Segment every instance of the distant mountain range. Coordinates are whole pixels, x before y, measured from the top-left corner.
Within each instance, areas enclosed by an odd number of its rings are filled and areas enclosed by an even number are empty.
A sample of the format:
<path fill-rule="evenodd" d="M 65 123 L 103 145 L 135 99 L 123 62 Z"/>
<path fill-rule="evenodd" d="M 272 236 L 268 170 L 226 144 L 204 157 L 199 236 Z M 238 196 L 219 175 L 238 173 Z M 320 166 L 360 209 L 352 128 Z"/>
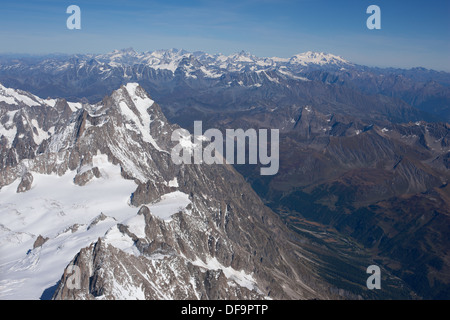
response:
<path fill-rule="evenodd" d="M 23 89 L 43 97 L 64 97 L 72 100 L 86 98 L 92 103 L 99 101 L 107 94 L 122 84 L 132 81 L 138 82 L 164 105 L 167 98 L 171 98 L 174 90 L 197 108 L 205 107 L 219 109 L 231 103 L 234 108 L 251 107 L 261 95 L 273 100 L 277 105 L 291 103 L 300 95 L 297 88 L 300 82 L 312 82 L 304 85 L 313 87 L 320 93 L 339 87 L 339 93 L 333 92 L 332 96 L 363 94 L 368 95 L 373 100 L 383 96 L 382 105 L 395 105 L 399 110 L 388 110 L 388 117 L 394 121 L 417 120 L 450 120 L 450 74 L 421 68 L 407 70 L 371 68 L 354 64 L 338 56 L 324 53 L 307 52 L 288 58 L 262 58 L 243 52 L 227 56 L 219 54 L 212 55 L 204 52 L 191 52 L 175 49 L 139 53 L 130 48 L 105 54 L 93 54 L 30 56 L 18 58 L 10 55 L 0 56 L 0 81 L 5 86 Z M 207 95 L 219 91 L 223 94 L 223 103 L 219 104 L 215 101 L 209 101 Z M 276 97 L 274 91 L 280 93 L 279 87 L 285 89 L 281 97 Z M 173 103 L 168 102 L 173 108 Z"/>

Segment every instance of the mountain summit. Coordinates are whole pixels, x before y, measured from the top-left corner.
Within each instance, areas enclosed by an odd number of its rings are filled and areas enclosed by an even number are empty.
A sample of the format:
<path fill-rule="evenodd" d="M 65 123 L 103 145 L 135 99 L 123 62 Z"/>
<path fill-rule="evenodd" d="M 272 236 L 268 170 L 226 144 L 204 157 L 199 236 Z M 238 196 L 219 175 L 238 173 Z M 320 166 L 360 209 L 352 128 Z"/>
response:
<path fill-rule="evenodd" d="M 170 136 L 176 126 L 169 124 L 159 107 L 137 83 L 127 83 L 96 104 L 74 104 L 60 99 L 49 102 L 26 93 L 4 88 L 0 108 L 1 155 L 0 186 L 2 298 L 38 299 L 52 296 L 56 299 L 242 299 L 288 298 L 292 299 L 331 298 L 339 291 L 314 272 L 315 266 L 293 235 L 272 211 L 268 209 L 240 175 L 229 165 L 176 165 L 171 162 L 170 151 L 173 146 Z M 73 288 L 70 276 L 76 267 L 79 272 L 79 287 Z"/>

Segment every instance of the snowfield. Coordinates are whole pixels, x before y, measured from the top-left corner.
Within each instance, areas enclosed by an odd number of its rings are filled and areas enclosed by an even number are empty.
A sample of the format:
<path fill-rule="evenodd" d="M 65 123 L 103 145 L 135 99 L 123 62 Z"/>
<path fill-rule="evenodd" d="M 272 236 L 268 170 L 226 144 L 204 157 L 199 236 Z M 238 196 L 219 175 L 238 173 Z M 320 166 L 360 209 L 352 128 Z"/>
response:
<path fill-rule="evenodd" d="M 101 177 L 95 178 L 82 187 L 73 183 L 76 171 L 67 172 L 62 176 L 32 173 L 34 178 L 31 189 L 24 193 L 16 193 L 20 179 L 0 190 L 0 299 L 40 299 L 45 289 L 53 286 L 59 281 L 66 266 L 80 250 L 106 234 L 105 241 L 131 254 L 137 253 L 130 238 L 126 240 L 117 230 L 117 223 L 128 225 L 133 233 L 141 237 L 145 236 L 145 223 L 143 215 L 137 215 L 139 208 L 129 206 L 129 198 L 138 185 L 132 180 L 126 180 L 120 176 L 120 167 L 107 162 L 107 155 L 94 155 L 93 163 L 100 169 Z M 190 202 L 187 194 L 176 191 L 163 196 L 161 201 L 148 206 L 153 214 L 168 222 L 172 214 L 184 209 Z M 33 244 L 39 235 L 49 239 L 41 246 L 33 249 Z"/>
<path fill-rule="evenodd" d="M 213 292 L 212 297 L 227 294 L 238 297 L 251 297 L 262 296 L 252 272 L 239 271 L 223 264 L 216 258 L 199 250 L 213 245 L 226 251 L 230 249 L 225 232 L 220 231 L 216 220 L 207 214 L 218 210 L 205 195 L 197 203 L 185 188 L 184 174 L 188 174 L 187 181 L 198 178 L 203 189 L 211 187 L 205 182 L 205 173 L 182 170 L 179 176 L 174 176 L 174 169 L 168 165 L 170 144 L 165 141 L 172 129 L 156 104 L 137 83 L 129 83 L 110 94 L 112 101 L 92 105 L 76 103 L 67 106 L 49 99 L 44 100 L 27 93 L 0 87 L 0 94 L 18 110 L 2 109 L 0 131 L 3 145 L 12 148 L 12 142 L 19 138 L 32 145 L 36 158 L 27 158 L 27 150 L 17 149 L 20 155 L 7 156 L 1 178 L 0 199 L 0 299 L 51 299 L 65 271 L 76 255 L 100 239 L 107 247 L 104 253 L 119 252 L 117 256 L 109 256 L 116 264 L 104 264 L 97 275 L 104 277 L 111 291 L 102 298 L 135 299 L 151 298 L 170 299 L 177 297 L 205 297 L 207 286 L 218 282 L 221 269 L 227 280 L 222 292 Z M 136 192 L 141 192 L 141 185 L 154 180 L 166 187 L 158 191 L 159 198 L 150 197 L 152 203 L 144 203 L 150 211 L 140 211 L 142 200 L 138 206 L 131 204 Z M 172 251 L 158 250 L 159 242 L 149 254 L 141 244 L 167 237 L 168 247 L 174 246 Z M 55 118 L 34 110 L 34 103 L 50 113 L 56 105 L 63 113 L 53 114 Z M 8 164 L 23 154 L 25 157 L 11 169 Z M 189 133 L 181 143 L 194 146 Z M 90 295 L 65 296 L 65 298 L 84 299 Z M 205 278 L 207 269 L 212 271 L 213 278 Z M 65 114 L 63 124 L 56 116 Z M 113 272 L 122 267 L 123 274 Z M 68 285 L 64 277 L 61 286 Z M 148 218 L 148 214 L 154 215 L 155 219 Z M 140 271 L 135 274 L 127 269 Z M 190 229 L 185 235 L 184 228 Z M 44 154 L 36 146 L 42 147 Z"/>

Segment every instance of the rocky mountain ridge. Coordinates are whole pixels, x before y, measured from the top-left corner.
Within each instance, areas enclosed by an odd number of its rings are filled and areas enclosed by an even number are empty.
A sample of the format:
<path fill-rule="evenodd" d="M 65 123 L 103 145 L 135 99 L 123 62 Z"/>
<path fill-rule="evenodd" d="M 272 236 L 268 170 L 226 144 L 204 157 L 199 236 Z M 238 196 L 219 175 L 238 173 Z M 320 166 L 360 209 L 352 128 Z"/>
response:
<path fill-rule="evenodd" d="M 158 106 L 138 84 L 130 83 L 116 90 L 97 104 L 74 104 L 61 100 L 42 100 L 20 91 L 3 88 L 14 99 L 0 102 L 1 153 L 4 160 L 1 167 L 2 231 L 2 271 L 1 291 L 2 297 L 38 298 L 43 292 L 57 299 L 268 299 L 320 299 L 352 297 L 352 293 L 334 286 L 316 272 L 318 258 L 301 246 L 301 242 L 259 198 L 241 176 L 229 165 L 175 165 L 170 161 L 171 133 L 176 126 L 170 125 Z M 74 265 L 80 269 L 80 287 L 73 289 L 70 283 Z"/>

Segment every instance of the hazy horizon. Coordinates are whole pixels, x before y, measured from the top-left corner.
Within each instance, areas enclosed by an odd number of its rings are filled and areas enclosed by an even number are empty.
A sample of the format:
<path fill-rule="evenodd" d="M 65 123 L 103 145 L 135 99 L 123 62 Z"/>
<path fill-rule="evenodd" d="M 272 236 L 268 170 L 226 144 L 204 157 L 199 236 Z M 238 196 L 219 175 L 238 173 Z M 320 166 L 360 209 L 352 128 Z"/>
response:
<path fill-rule="evenodd" d="M 282 1 L 266 0 L 231 0 L 226 2 L 197 0 L 187 2 L 179 0 L 163 1 L 141 1 L 133 0 L 125 2 L 118 0 L 104 1 L 100 0 L 90 1 L 43 0 L 38 3 L 28 0 L 2 4 L 0 15 L 0 53 L 34 54 L 65 54 L 106 53 L 132 46 L 138 52 L 153 51 L 165 48 L 183 48 L 191 52 L 202 51 L 212 54 L 222 53 L 228 55 L 243 50 L 259 57 L 277 57 L 288 58 L 305 51 L 324 52 L 340 56 L 356 64 L 384 68 L 388 67 L 407 69 L 417 67 L 450 72 L 450 23 L 448 17 L 450 13 L 450 2 L 446 0 L 435 0 L 432 5 L 422 0 L 403 1 L 371 0 L 347 0 L 343 1 L 321 0 Z M 65 24 L 70 15 L 65 10 L 74 3 L 81 8 L 81 30 L 69 30 Z M 374 4 L 381 8 L 381 30 L 369 30 L 365 24 L 370 15 L 366 13 L 367 7 Z"/>

